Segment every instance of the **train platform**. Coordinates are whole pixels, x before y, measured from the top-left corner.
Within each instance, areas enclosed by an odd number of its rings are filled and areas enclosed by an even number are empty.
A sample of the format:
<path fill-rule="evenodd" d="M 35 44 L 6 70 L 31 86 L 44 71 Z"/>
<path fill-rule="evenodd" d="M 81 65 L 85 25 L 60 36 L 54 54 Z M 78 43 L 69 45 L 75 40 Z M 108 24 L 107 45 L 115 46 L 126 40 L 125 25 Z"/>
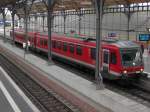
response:
<path fill-rule="evenodd" d="M 2 39 L 1 41 L 0 39 L 0 45 L 8 49 L 20 57 L 25 60 L 29 63 L 41 70 L 44 71 L 49 79 L 53 79 L 57 80 L 62 87 L 67 88 L 67 90 L 71 91 L 71 93 L 77 96 L 81 99 L 87 102 L 98 110 L 98 111 L 103 112 L 112 112 L 110 111 L 117 112 L 150 112 L 150 108 L 147 107 L 139 103 L 125 97 L 109 90 L 108 89 L 100 90 L 96 90 L 96 89 L 95 85 L 91 82 L 85 79 L 80 77 L 75 74 L 68 71 L 55 65 L 56 64 L 50 64 L 48 65 L 47 61 L 44 60 L 36 56 L 29 53 L 24 56 L 24 51 L 21 49 L 11 45 L 8 43 L 3 43 Z"/>
<path fill-rule="evenodd" d="M 28 98 L 22 91 L 9 76 L 3 69 L 4 68 L 0 67 L 0 106 L 1 112 L 40 112 L 37 108 Z"/>

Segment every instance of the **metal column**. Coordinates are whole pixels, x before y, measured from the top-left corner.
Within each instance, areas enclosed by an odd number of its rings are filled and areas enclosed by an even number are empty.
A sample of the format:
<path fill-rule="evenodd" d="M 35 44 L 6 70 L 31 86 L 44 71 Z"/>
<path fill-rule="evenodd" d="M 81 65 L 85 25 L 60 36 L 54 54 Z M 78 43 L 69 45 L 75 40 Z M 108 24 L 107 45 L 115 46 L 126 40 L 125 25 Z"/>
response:
<path fill-rule="evenodd" d="M 130 15 L 131 17 L 130 12 L 130 5 L 126 6 L 128 7 L 127 18 L 127 40 L 131 39 L 130 38 Z"/>
<path fill-rule="evenodd" d="M 34 25 L 34 31 L 37 31 L 38 29 L 38 22 L 37 15 L 34 16 L 34 22 L 35 20 Z"/>
<path fill-rule="evenodd" d="M 28 20 L 28 24 L 29 22 L 28 29 L 31 30 L 31 23 L 30 25 L 31 19 L 29 15 Z"/>
<path fill-rule="evenodd" d="M 6 31 L 5 27 L 6 23 L 6 19 L 5 8 L 2 10 L 3 19 L 3 23 L 4 35 L 3 39 L 4 43 L 6 41 L 5 37 L 6 39 Z"/>
<path fill-rule="evenodd" d="M 18 28 L 21 28 L 21 18 L 18 14 Z"/>
<path fill-rule="evenodd" d="M 78 15 L 79 17 L 79 34 L 81 34 L 81 8 L 80 11 Z"/>
<path fill-rule="evenodd" d="M 43 24 L 43 33 L 45 31 L 44 28 L 45 25 L 44 24 L 45 24 L 44 19 L 45 21 L 45 16 L 44 15 L 42 16 L 43 20 L 42 23 L 43 21 L 42 25 Z"/>
<path fill-rule="evenodd" d="M 28 17 L 27 8 L 26 5 L 24 10 L 25 14 L 25 19 L 24 17 L 25 25 L 25 35 L 26 47 L 25 51 L 28 52 L 28 34 L 27 36 L 28 30 Z"/>
<path fill-rule="evenodd" d="M 104 0 L 95 0 L 96 14 L 96 25 L 97 23 L 96 28 L 96 62 L 95 75 L 96 85 L 96 89 L 103 89 L 104 87 L 103 83 L 103 79 L 100 72 L 100 63 L 101 59 L 100 61 L 101 57 L 100 59 L 101 55 L 100 53 L 101 51 L 101 45 L 102 31 L 102 22 L 103 10 Z"/>
<path fill-rule="evenodd" d="M 15 42 L 14 29 L 14 21 L 15 11 L 13 7 L 11 15 L 12 17 L 12 36 L 13 40 L 12 43 L 14 46 Z"/>
<path fill-rule="evenodd" d="M 47 19 L 48 29 L 48 62 L 50 62 L 52 57 L 51 46 L 51 37 L 52 31 L 51 33 L 52 29 L 51 31 L 52 26 L 51 28 L 52 24 L 51 26 L 52 18 L 52 1 L 54 0 L 48 0 L 48 15 Z"/>
<path fill-rule="evenodd" d="M 64 34 L 66 34 L 66 18 L 65 11 L 63 11 L 64 21 Z"/>

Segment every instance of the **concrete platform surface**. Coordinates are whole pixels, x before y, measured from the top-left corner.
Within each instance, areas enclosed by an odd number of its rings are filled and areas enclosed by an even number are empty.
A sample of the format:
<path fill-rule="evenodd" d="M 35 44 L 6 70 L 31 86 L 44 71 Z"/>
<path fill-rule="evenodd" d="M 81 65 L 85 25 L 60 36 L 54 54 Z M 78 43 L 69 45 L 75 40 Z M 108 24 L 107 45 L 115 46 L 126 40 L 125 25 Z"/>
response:
<path fill-rule="evenodd" d="M 147 107 L 134 101 L 127 98 L 123 96 L 111 91 L 107 89 L 101 90 L 96 90 L 96 89 L 95 85 L 91 82 L 76 75 L 53 64 L 48 66 L 47 61 L 44 60 L 38 57 L 31 54 L 27 54 L 24 59 L 33 65 L 46 72 L 47 73 L 47 77 L 50 78 L 52 77 L 58 80 L 61 84 L 66 86 L 75 91 L 80 95 L 87 98 L 88 99 L 98 105 L 102 105 L 110 109 L 115 112 L 150 112 L 150 108 Z M 24 58 L 24 51 L 21 49 L 11 45 L 8 43 L 3 43 L 2 39 L 1 41 L 0 39 L 0 45 L 12 51 L 19 56 L 23 58 Z M 96 108 L 98 108 L 97 106 Z"/>
<path fill-rule="evenodd" d="M 41 112 L 38 109 L 28 98 L 22 91 L 9 76 L 3 69 L 3 68 L 0 67 L 0 111 L 3 112 Z"/>

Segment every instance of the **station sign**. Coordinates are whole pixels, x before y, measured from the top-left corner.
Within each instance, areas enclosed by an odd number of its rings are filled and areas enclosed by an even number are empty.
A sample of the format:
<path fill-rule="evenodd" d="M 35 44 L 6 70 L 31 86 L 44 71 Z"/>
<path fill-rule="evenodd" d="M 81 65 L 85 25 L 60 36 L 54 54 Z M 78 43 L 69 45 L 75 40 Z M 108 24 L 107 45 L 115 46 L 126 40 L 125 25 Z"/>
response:
<path fill-rule="evenodd" d="M 139 41 L 149 41 L 150 39 L 150 34 L 139 34 Z"/>
<path fill-rule="evenodd" d="M 110 32 L 112 33 L 108 33 L 108 37 L 113 38 L 113 37 L 117 37 L 117 34 L 114 32 Z"/>
<path fill-rule="evenodd" d="M 109 39 L 118 39 L 117 33 L 113 32 L 110 33 L 109 32 L 106 38 Z"/>

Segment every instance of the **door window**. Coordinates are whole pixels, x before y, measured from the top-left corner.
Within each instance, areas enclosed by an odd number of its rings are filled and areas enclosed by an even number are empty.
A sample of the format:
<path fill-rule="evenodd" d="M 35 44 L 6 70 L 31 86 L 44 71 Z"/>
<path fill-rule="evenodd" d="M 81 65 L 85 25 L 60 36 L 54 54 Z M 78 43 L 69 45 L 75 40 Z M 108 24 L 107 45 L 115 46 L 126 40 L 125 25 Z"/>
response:
<path fill-rule="evenodd" d="M 47 46 L 47 40 L 44 40 L 44 46 Z"/>
<path fill-rule="evenodd" d="M 63 51 L 67 51 L 67 43 L 65 41 L 63 44 Z"/>
<path fill-rule="evenodd" d="M 96 49 L 95 48 L 91 48 L 91 59 L 96 60 Z"/>
<path fill-rule="evenodd" d="M 103 60 L 104 63 L 108 64 L 109 62 L 109 55 L 108 51 L 104 51 Z"/>
<path fill-rule="evenodd" d="M 114 53 L 111 53 L 110 59 L 110 63 L 115 65 L 117 62 L 117 60 L 116 53 L 112 52 Z"/>
<path fill-rule="evenodd" d="M 69 45 L 70 49 L 70 52 L 73 53 L 74 53 L 74 45 L 72 44 Z"/>
<path fill-rule="evenodd" d="M 82 55 L 82 47 L 79 45 L 77 45 L 76 51 L 77 55 Z"/>
<path fill-rule="evenodd" d="M 52 47 L 55 48 L 56 48 L 56 41 L 52 41 Z"/>
<path fill-rule="evenodd" d="M 60 49 L 61 49 L 61 42 L 58 41 L 57 44 L 57 48 Z"/>
<path fill-rule="evenodd" d="M 40 39 L 40 45 L 43 46 L 43 41 L 44 40 Z"/>

